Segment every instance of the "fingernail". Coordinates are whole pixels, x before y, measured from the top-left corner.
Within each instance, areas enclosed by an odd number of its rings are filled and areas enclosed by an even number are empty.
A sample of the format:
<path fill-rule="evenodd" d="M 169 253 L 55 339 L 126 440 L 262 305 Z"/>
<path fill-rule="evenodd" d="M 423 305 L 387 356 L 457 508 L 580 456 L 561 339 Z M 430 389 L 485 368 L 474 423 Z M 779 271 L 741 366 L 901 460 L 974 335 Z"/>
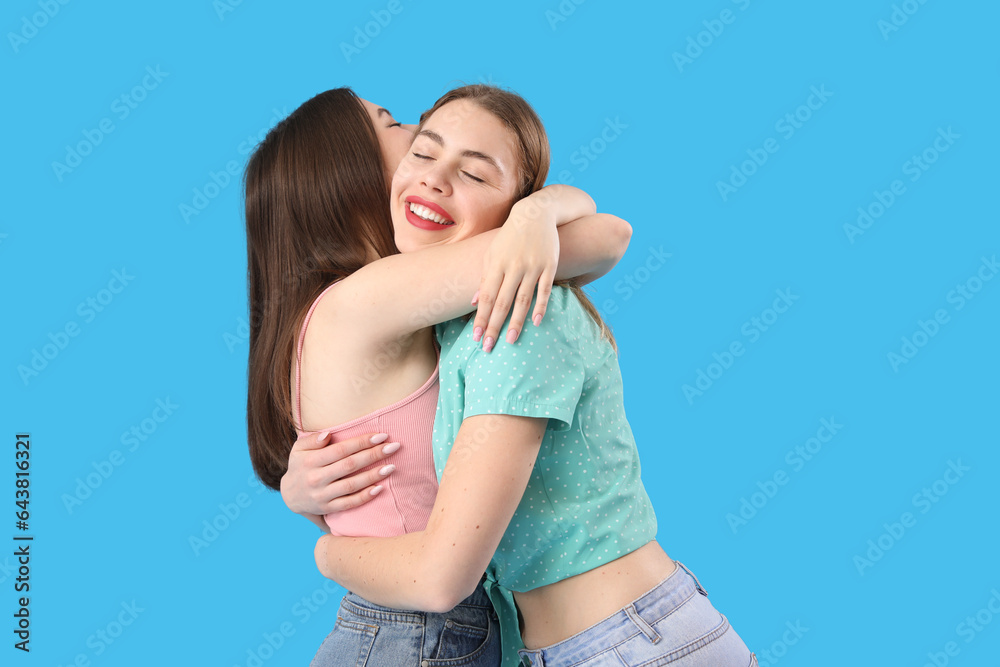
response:
<path fill-rule="evenodd" d="M 473 337 L 474 342 L 479 342 L 482 336 L 483 332 L 483 328 L 478 326 L 474 328 Z"/>
<path fill-rule="evenodd" d="M 471 305 L 476 305 L 478 300 L 479 290 L 478 291 L 477 289 L 472 298 Z"/>
<path fill-rule="evenodd" d="M 535 326 L 539 326 L 542 318 L 542 314 L 536 314 L 533 318 L 533 322 Z"/>
<path fill-rule="evenodd" d="M 370 438 L 370 441 L 373 445 L 382 443 L 388 438 L 388 434 L 376 434 Z"/>
<path fill-rule="evenodd" d="M 495 342 L 492 337 L 486 337 L 483 348 L 485 352 L 489 352 L 493 347 Z"/>
<path fill-rule="evenodd" d="M 317 438 L 317 443 L 322 443 L 326 441 L 330 434 L 330 432 L 329 431 L 321 433 Z"/>
<path fill-rule="evenodd" d="M 370 496 L 375 496 L 379 494 L 383 489 L 381 485 L 373 487 L 370 491 Z"/>
<path fill-rule="evenodd" d="M 385 446 L 382 450 L 384 454 L 391 454 L 397 451 L 401 447 L 400 443 L 396 442 L 395 443 L 391 443 Z"/>
<path fill-rule="evenodd" d="M 506 341 L 509 343 L 514 343 L 518 336 L 518 331 L 515 329 L 511 329 L 507 332 Z"/>
<path fill-rule="evenodd" d="M 393 472 L 396 468 L 394 464 L 390 464 L 382 467 L 379 471 L 380 475 L 384 476 L 388 475 Z"/>

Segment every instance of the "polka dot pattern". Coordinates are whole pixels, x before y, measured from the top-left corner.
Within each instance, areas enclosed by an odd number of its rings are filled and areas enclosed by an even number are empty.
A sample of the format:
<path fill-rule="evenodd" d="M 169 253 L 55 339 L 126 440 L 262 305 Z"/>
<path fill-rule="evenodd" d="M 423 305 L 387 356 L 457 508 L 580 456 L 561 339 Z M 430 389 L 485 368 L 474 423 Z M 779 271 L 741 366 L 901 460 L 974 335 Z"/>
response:
<path fill-rule="evenodd" d="M 439 480 L 455 437 L 465 417 L 487 414 L 523 415 L 550 419 L 527 488 L 490 565 L 488 577 L 509 590 L 527 591 L 579 574 L 631 552 L 655 538 L 656 518 L 640 478 L 640 467 L 634 439 L 625 416 L 621 375 L 615 352 L 570 289 L 555 286 L 541 327 L 527 325 L 514 345 L 501 342 L 488 354 L 472 338 L 473 319 L 457 319 L 438 326 L 436 332 L 441 346 L 439 399 L 433 439 L 436 470 Z"/>

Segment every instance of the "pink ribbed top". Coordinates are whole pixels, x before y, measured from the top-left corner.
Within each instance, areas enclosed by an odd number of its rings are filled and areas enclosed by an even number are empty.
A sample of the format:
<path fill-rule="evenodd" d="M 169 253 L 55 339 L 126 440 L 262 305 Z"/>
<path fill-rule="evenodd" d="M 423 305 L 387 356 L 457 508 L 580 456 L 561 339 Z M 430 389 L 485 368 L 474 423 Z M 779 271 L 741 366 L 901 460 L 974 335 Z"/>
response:
<path fill-rule="evenodd" d="M 383 491 L 373 499 L 357 508 L 325 515 L 324 519 L 335 536 L 361 536 L 386 537 L 424 530 L 438 489 L 431 442 L 438 395 L 438 367 L 420 388 L 402 400 L 351 421 L 317 431 L 302 431 L 300 369 L 306 328 L 319 301 L 333 285 L 329 285 L 317 298 L 306 315 L 298 341 L 295 372 L 297 431 L 300 436 L 330 430 L 332 443 L 369 433 L 387 433 L 391 441 L 401 442 L 401 447 L 391 458 L 397 469 L 382 482 Z M 368 470 L 381 467 L 387 463 L 382 460 L 362 470 Z"/>

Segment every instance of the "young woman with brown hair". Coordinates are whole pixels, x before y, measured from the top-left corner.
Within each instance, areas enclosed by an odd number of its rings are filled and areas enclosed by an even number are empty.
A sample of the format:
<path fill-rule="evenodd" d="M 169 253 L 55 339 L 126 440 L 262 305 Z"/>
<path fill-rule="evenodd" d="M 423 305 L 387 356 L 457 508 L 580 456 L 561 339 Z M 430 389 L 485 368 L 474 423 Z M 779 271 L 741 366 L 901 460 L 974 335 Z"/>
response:
<path fill-rule="evenodd" d="M 452 192 L 476 192 L 461 210 L 461 223 L 495 216 L 508 221 L 504 229 L 473 237 L 451 217 L 414 203 L 409 211 L 422 233 L 448 242 L 407 254 L 395 254 L 389 210 L 389 181 L 413 135 L 386 112 L 343 89 L 325 92 L 306 102 L 272 130 L 252 155 L 245 174 L 250 322 L 248 437 L 254 469 L 270 488 L 280 488 L 288 465 L 290 434 L 297 432 L 312 443 L 310 464 L 329 454 L 357 453 L 340 462 L 316 468 L 321 478 L 333 472 L 337 478 L 366 462 L 391 454 L 398 465 L 366 470 L 337 482 L 340 507 L 331 502 L 314 521 L 341 536 L 399 535 L 425 528 L 437 485 L 430 445 L 437 390 L 437 353 L 431 325 L 467 314 L 476 288 L 481 287 L 480 317 L 486 338 L 494 339 L 511 303 L 515 322 L 523 322 L 535 286 L 545 295 L 554 278 L 595 277 L 610 269 L 623 253 L 631 229 L 616 217 L 595 215 L 592 199 L 574 188 L 556 187 L 535 194 L 514 206 L 514 200 L 539 188 L 541 181 L 516 178 L 505 191 L 476 175 L 485 154 L 463 156 L 457 171 L 464 184 Z M 497 621 L 481 588 L 458 602 L 448 614 L 407 612 L 380 607 L 352 594 L 344 598 L 338 623 L 313 662 L 318 665 L 353 664 L 363 650 L 370 665 L 498 664 Z M 547 142 L 540 121 L 519 135 L 520 149 L 505 145 L 509 155 L 493 162 L 512 176 L 519 167 L 514 151 L 538 156 L 542 179 L 548 163 Z M 496 91 L 509 107 L 533 114 L 521 98 Z M 483 265 L 489 257 L 488 281 L 483 283 Z M 389 432 L 400 442 L 381 445 Z M 534 311 L 536 324 L 544 311 L 544 302 Z M 338 446 L 315 449 L 332 438 Z"/>
<path fill-rule="evenodd" d="M 486 587 L 504 630 L 504 664 L 516 665 L 521 658 L 546 666 L 652 665 L 748 667 L 756 660 L 689 571 L 669 557 L 656 541 L 656 519 L 640 479 L 636 446 L 624 413 L 621 378 L 613 341 L 591 305 L 569 288 L 555 287 L 547 306 L 549 313 L 540 326 L 524 329 L 517 344 L 490 349 L 475 342 L 477 323 L 458 319 L 437 327 L 441 384 L 433 440 L 440 487 L 425 529 L 389 537 L 322 536 L 315 547 L 316 562 L 322 573 L 376 603 L 397 608 L 443 612 L 480 587 L 481 572 L 487 571 Z M 409 155 L 394 175 L 390 204 L 397 246 L 413 251 L 445 241 L 413 220 L 414 205 L 453 221 L 455 237 L 487 233 L 503 223 L 500 201 L 517 193 L 518 176 L 541 162 L 509 149 L 518 143 L 511 128 L 473 90 L 459 89 L 441 99 L 423 118 Z M 481 189 L 465 181 L 460 165 L 471 155 L 486 156 L 476 174 L 493 189 Z M 545 172 L 526 179 L 539 183 Z"/>

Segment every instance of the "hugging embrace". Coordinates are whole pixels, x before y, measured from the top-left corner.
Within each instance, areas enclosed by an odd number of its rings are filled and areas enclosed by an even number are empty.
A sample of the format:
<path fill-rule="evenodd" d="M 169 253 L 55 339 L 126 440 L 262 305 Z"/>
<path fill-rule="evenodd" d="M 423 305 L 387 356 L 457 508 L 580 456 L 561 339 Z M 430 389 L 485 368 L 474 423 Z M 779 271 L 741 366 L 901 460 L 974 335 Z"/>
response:
<path fill-rule="evenodd" d="M 333 627 L 311 665 L 367 667 L 637 665 L 748 667 L 757 661 L 690 571 L 669 557 L 656 540 L 656 516 L 642 484 L 637 448 L 624 411 L 622 382 L 614 337 L 580 287 L 611 270 L 626 251 L 632 228 L 618 217 L 597 213 L 593 199 L 575 187 L 544 184 L 549 166 L 549 141 L 540 119 L 524 98 L 492 86 L 470 85 L 447 92 L 411 127 L 345 88 L 326 91 L 304 103 L 272 129 L 250 157 L 245 177 L 250 323 L 248 438 L 254 470 L 291 507 L 324 530 L 314 549 L 318 570 L 347 589 Z"/>

